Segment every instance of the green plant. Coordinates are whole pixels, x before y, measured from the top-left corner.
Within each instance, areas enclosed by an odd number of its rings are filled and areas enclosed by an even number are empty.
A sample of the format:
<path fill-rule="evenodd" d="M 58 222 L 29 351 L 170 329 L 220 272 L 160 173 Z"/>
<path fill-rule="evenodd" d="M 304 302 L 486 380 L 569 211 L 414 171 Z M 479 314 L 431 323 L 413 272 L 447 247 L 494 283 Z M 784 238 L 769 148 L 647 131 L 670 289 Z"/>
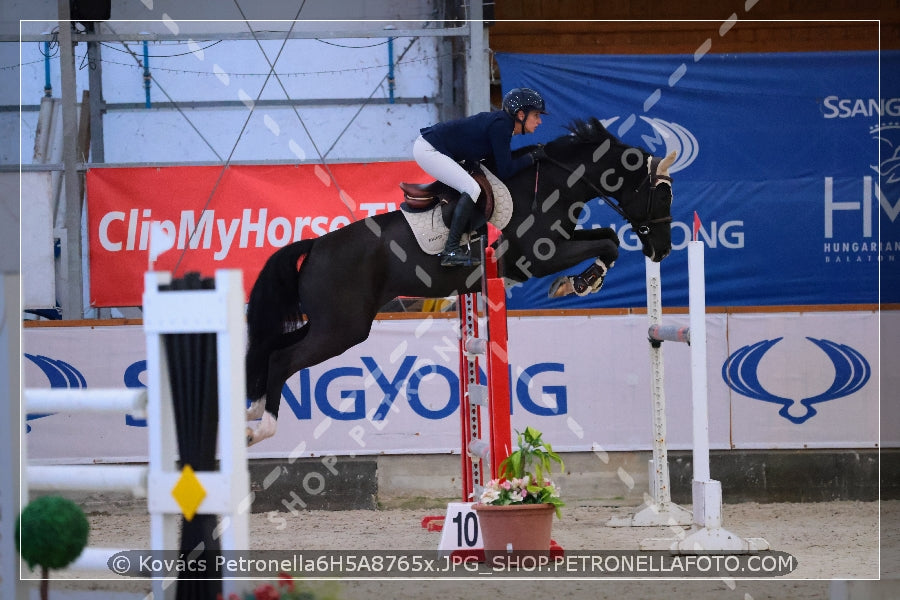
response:
<path fill-rule="evenodd" d="M 89 532 L 89 524 L 82 510 L 72 501 L 59 496 L 45 496 L 36 499 L 27 505 L 16 520 L 15 529 L 15 541 L 17 550 L 31 569 L 38 564 L 41 568 L 41 598 L 45 600 L 48 596 L 49 569 L 61 569 L 67 566 L 79 556 L 87 543 Z"/>
<path fill-rule="evenodd" d="M 559 464 L 560 472 L 564 470 L 563 460 L 552 449 L 550 444 L 542 440 L 542 433 L 529 426 L 522 432 L 517 431 L 517 448 L 499 465 L 500 477 L 491 481 L 485 486 L 480 498 L 482 504 L 501 505 L 524 504 L 554 504 L 557 517 L 561 519 L 561 507 L 565 506 L 559 495 L 559 489 L 550 478 L 554 461 Z"/>

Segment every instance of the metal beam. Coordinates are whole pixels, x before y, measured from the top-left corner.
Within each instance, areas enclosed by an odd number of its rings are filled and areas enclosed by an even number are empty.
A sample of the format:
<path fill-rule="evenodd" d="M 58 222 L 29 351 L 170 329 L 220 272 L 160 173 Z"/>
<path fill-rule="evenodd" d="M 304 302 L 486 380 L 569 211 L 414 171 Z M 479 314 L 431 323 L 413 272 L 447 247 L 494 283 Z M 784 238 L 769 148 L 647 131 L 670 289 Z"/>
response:
<path fill-rule="evenodd" d="M 101 44 L 94 42 L 89 42 L 87 46 L 88 50 L 89 70 L 89 88 L 90 92 L 89 101 L 91 138 L 90 143 L 90 161 L 100 163 L 105 162 L 103 116 L 105 107 L 103 97 Z"/>
<path fill-rule="evenodd" d="M 65 291 L 61 304 L 64 319 L 81 319 L 84 315 L 81 246 L 81 232 L 82 200 L 80 190 L 77 149 L 78 127 L 76 98 L 75 56 L 71 29 L 69 0 L 58 0 L 59 19 L 59 37 L 63 131 L 63 148 L 65 207 L 65 247 L 67 251 L 60 266 L 65 272 Z"/>
<path fill-rule="evenodd" d="M 114 33 L 92 33 L 76 34 L 75 41 L 82 42 L 178 41 L 229 40 L 274 40 L 293 39 L 310 39 L 412 37 L 464 37 L 470 35 L 470 23 L 460 22 L 460 26 L 443 28 L 387 29 L 381 27 L 370 29 L 357 29 L 318 31 L 307 31 L 299 30 L 286 31 L 202 32 L 181 33 L 139 32 L 122 34 Z M 0 42 L 32 42 L 55 41 L 55 35 L 48 33 L 24 33 L 20 36 L 14 35 L 0 35 Z"/>
<path fill-rule="evenodd" d="M 149 167 L 156 168 L 181 166 L 221 166 L 223 161 L 136 161 L 134 162 L 104 163 L 88 163 L 78 162 L 75 166 L 77 171 L 83 173 L 90 169 L 125 168 L 136 168 Z M 37 172 L 43 172 L 64 171 L 66 167 L 64 163 L 30 163 L 26 164 L 0 164 L 0 173 Z M 231 160 L 228 165 L 247 165 L 251 166 L 266 165 L 285 165 L 322 164 L 318 158 L 308 158 L 301 160 L 294 158 L 274 159 Z M 409 156 L 379 156 L 376 160 L 369 156 L 359 156 L 328 160 L 329 164 L 344 164 L 382 162 L 400 162 L 409 161 Z"/>
<path fill-rule="evenodd" d="M 463 39 L 459 41 L 453 38 L 443 38 L 437 40 L 438 56 L 439 97 L 442 101 L 438 105 L 438 121 L 446 121 L 462 117 L 463 109 L 462 103 L 454 101 L 457 87 L 462 87 L 455 85 L 457 74 L 455 67 L 457 60 L 454 56 L 454 45 L 465 43 Z M 450 0 L 439 1 L 440 9 L 439 19 L 445 22 L 451 17 L 454 6 Z"/>
<path fill-rule="evenodd" d="M 466 66 L 466 99 L 467 115 L 490 110 L 490 82 L 487 31 L 483 22 L 483 0 L 470 0 L 469 7 L 469 26 L 470 30 L 468 60 Z"/>

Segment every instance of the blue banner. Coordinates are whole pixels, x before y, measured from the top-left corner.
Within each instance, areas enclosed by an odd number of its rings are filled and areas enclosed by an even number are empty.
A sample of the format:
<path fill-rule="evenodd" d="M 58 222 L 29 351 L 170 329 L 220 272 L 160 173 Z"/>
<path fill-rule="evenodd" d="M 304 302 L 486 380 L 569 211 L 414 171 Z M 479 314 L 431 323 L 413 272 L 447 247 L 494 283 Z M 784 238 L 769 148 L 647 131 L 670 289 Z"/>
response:
<path fill-rule="evenodd" d="M 566 132 L 564 127 L 574 119 L 597 117 L 624 141 L 662 156 L 674 148 L 680 154 L 673 170 L 673 252 L 662 264 L 664 305 L 687 306 L 687 251 L 694 210 L 704 224 L 699 236 L 706 244 L 707 305 L 716 306 L 764 306 L 900 302 L 900 78 L 879 75 L 900 73 L 900 52 L 842 52 L 832 53 L 710 54 L 695 59 L 694 55 L 563 55 L 497 54 L 505 88 L 528 86 L 544 94 L 549 112 L 534 135 L 514 137 L 519 144 L 545 142 Z M 532 281 L 511 291 L 510 309 L 540 308 L 645 307 L 644 260 L 635 236 L 612 210 L 593 200 L 585 227 L 615 226 L 622 242 L 620 257 L 599 294 L 549 301 L 546 291 L 554 276 Z"/>

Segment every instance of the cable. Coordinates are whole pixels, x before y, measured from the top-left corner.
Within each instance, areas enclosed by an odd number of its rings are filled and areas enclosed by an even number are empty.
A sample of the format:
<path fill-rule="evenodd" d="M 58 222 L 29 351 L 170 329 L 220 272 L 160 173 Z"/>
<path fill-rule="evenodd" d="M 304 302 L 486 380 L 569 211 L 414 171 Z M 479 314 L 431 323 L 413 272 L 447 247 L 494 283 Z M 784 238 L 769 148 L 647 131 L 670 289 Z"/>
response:
<path fill-rule="evenodd" d="M 347 202 L 338 182 L 306 125 L 295 105 L 291 104 L 291 107 L 314 149 L 322 166 L 327 173 L 338 193 L 338 197 L 348 210 L 350 218 L 355 221 L 356 217 L 353 211 L 353 207 Z M 271 72 L 275 75 L 275 78 L 285 95 L 286 99 L 291 100 L 291 97 L 284 85 L 275 69 L 274 63 L 270 61 L 257 36 L 246 17 L 246 16 L 239 4 L 238 0 L 234 0 L 235 4 L 263 55 L 270 67 Z M 276 56 L 275 62 L 277 62 L 279 56 Z M 284 41 L 287 42 L 287 36 Z"/>
<path fill-rule="evenodd" d="M 324 70 L 281 73 L 279 77 L 296 77 L 339 74 L 388 68 L 387 64 L 375 64 L 375 65 Z M 248 73 L 226 72 L 218 73 L 187 69 L 177 69 L 156 65 L 152 70 L 196 76 L 221 77 L 223 73 L 229 77 L 266 77 L 267 73 Z M 395 66 L 408 65 L 438 60 L 451 56 L 458 56 L 464 54 L 460 52 L 450 52 L 431 56 L 425 56 L 405 61 L 401 60 L 402 56 L 395 61 Z M 131 64 L 108 59 L 102 57 L 101 64 L 123 66 L 128 68 L 143 69 L 142 64 Z M 6 66 L 0 66 L 0 70 L 6 70 L 43 62 L 43 59 Z M 52 41 L 50 48 L 56 50 L 49 55 L 44 54 L 40 41 L 39 46 L 41 55 L 53 58 L 58 54 L 58 44 Z M 133 56 L 134 52 L 116 48 L 105 43 L 100 43 L 105 47 Z M 177 55 L 160 55 L 159 58 L 168 58 L 183 55 L 178 53 Z M 221 40 L 203 48 L 208 48 L 225 40 Z M 83 55 L 76 54 L 76 58 L 82 59 Z M 128 42 L 120 42 L 125 46 Z"/>
<path fill-rule="evenodd" d="M 219 40 L 213 42 L 206 46 L 190 51 L 176 54 L 166 55 L 149 55 L 148 58 L 170 58 L 194 54 L 205 50 L 222 42 L 224 40 Z M 107 43 L 100 42 L 101 45 L 112 50 L 119 52 L 128 53 Z"/>
<path fill-rule="evenodd" d="M 151 74 L 151 79 L 191 127 L 211 150 L 216 157 L 221 161 L 221 157 L 213 146 L 187 116 L 184 112 L 168 93 Z M 128 46 L 124 41 L 123 45 L 129 52 L 138 65 L 141 65 L 141 59 Z M 102 24 L 115 34 L 118 35 L 109 24 L 107 21 Z"/>
<path fill-rule="evenodd" d="M 5 66 L 0 67 L 0 71 L 5 70 L 13 69 L 17 69 L 21 67 L 34 64 L 43 63 L 45 59 L 38 59 L 38 60 L 17 64 Z"/>
<path fill-rule="evenodd" d="M 347 124 L 338 135 L 332 144 L 325 153 L 325 157 L 329 155 L 343 135 L 349 128 L 363 109 L 373 97 L 376 92 L 381 88 L 388 76 L 386 73 L 375 87 L 368 97 L 360 106 Z M 398 61 L 410 50 L 412 46 L 419 38 L 415 37 L 399 56 Z"/>
<path fill-rule="evenodd" d="M 40 53 L 46 58 L 53 58 L 58 55 L 59 51 L 58 32 L 60 28 L 56 27 L 51 32 L 52 40 L 47 43 L 49 54 L 44 52 L 43 47 L 44 42 L 37 42 Z"/>
<path fill-rule="evenodd" d="M 350 49 L 358 49 L 375 47 L 383 45 L 389 43 L 389 40 L 387 40 L 373 44 L 356 46 L 339 44 L 321 39 L 315 37 L 315 41 L 332 46 Z"/>
<path fill-rule="evenodd" d="M 388 68 L 386 64 L 378 64 L 376 65 L 316 71 L 280 73 L 280 77 L 297 77 L 323 75 L 330 75 Z M 191 75 L 219 77 L 223 74 L 232 77 L 266 77 L 267 73 L 241 73 L 229 72 L 215 73 L 208 71 L 201 71 L 185 69 L 177 69 L 159 66 L 154 66 L 154 71 L 159 71 Z M 423 57 L 404 61 L 396 61 L 394 66 L 407 65 L 437 60 L 449 56 L 462 56 L 461 52 L 452 52 L 444 54 Z M 133 65 L 107 59 L 101 59 L 104 64 L 123 66 L 131 68 L 143 68 L 139 65 Z M 12 68 L 10 67 L 0 67 L 1 68 Z"/>

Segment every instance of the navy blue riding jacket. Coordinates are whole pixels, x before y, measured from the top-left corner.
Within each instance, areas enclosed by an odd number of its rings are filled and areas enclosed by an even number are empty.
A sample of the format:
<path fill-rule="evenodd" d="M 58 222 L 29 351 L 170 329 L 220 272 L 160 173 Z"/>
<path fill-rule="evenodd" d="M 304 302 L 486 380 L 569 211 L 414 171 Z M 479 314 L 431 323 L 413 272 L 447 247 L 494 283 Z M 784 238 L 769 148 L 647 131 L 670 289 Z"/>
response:
<path fill-rule="evenodd" d="M 484 112 L 468 117 L 436 124 L 419 130 L 422 135 L 435 149 L 457 161 L 467 160 L 476 161 L 493 157 L 497 177 L 504 179 L 533 164 L 532 157 L 528 154 L 512 159 L 510 146 L 515 119 L 503 110 L 489 112 Z"/>

